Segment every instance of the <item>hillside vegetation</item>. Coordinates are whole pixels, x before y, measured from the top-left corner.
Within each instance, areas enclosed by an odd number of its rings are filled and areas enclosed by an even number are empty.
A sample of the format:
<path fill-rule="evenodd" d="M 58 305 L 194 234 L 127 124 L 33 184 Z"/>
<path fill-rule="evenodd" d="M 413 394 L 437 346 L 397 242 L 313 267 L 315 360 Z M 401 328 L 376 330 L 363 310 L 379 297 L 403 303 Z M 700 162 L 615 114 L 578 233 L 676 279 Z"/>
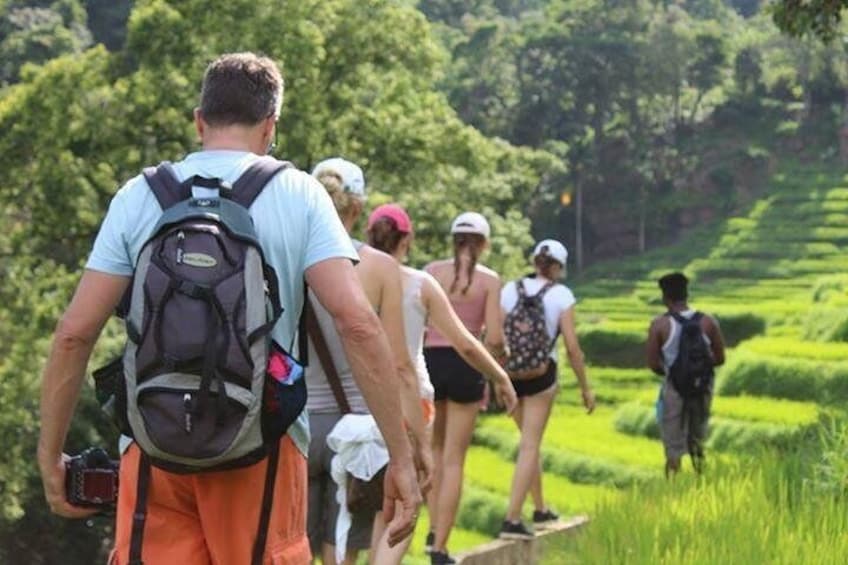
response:
<path fill-rule="evenodd" d="M 838 329 L 845 321 L 840 312 L 848 297 L 840 262 L 848 246 L 848 240 L 825 210 L 841 210 L 846 204 L 848 178 L 788 162 L 776 173 L 765 195 L 743 216 L 730 218 L 697 235 L 715 246 L 705 249 L 686 243 L 661 250 L 650 269 L 631 264 L 627 281 L 622 279 L 619 261 L 596 266 L 576 285 L 580 340 L 593 360 L 589 372 L 601 406 L 589 417 L 579 405 L 579 394 L 569 369 L 561 369 L 561 389 L 543 443 L 544 484 L 548 503 L 565 514 L 589 514 L 593 521 L 577 539 L 564 540 L 560 549 L 547 556 L 549 563 L 669 563 L 687 561 L 702 563 L 838 563 L 846 548 L 843 530 L 848 524 L 848 501 L 844 496 L 846 434 L 840 424 L 848 394 L 848 342 Z M 728 351 L 728 364 L 719 371 L 708 450 L 709 467 L 703 480 L 696 480 L 686 460 L 682 477 L 669 483 L 662 476 L 663 453 L 654 411 L 659 380 L 644 368 L 644 345 L 649 319 L 662 312 L 655 277 L 670 269 L 682 269 L 692 277 L 692 305 L 717 316 L 735 348 Z M 463 530 L 450 544 L 458 549 L 478 544 L 480 537 L 468 534 L 495 535 L 503 516 L 519 436 L 513 422 L 504 416 L 486 416 L 478 427 L 467 465 L 466 486 L 458 523 Z M 410 563 L 426 562 L 412 557 Z"/>
<path fill-rule="evenodd" d="M 582 413 L 569 371 L 562 368 L 562 387 L 544 445 L 545 480 L 552 505 L 562 513 L 590 513 L 596 518 L 581 544 L 565 546 L 552 562 L 598 560 L 602 562 L 697 560 L 703 541 L 684 547 L 663 517 L 658 500 L 674 504 L 689 536 L 699 524 L 689 500 L 711 504 L 710 524 L 725 516 L 715 508 L 741 479 L 740 503 L 726 514 L 735 532 L 758 531 L 750 540 L 784 551 L 796 541 L 802 553 L 821 543 L 823 562 L 845 549 L 830 534 L 842 527 L 845 437 L 836 423 L 848 394 L 847 185 L 841 163 L 848 162 L 846 44 L 783 37 L 757 0 L 686 0 L 672 3 L 602 0 L 231 0 L 223 4 L 186 0 L 0 0 L 0 328 L 0 563 L 85 564 L 104 561 L 113 535 L 110 517 L 75 523 L 48 515 L 35 465 L 40 374 L 51 334 L 73 290 L 111 195 L 145 165 L 181 156 L 197 147 L 191 116 L 204 66 L 221 51 L 260 50 L 280 63 L 287 81 L 277 154 L 306 169 L 328 155 L 343 154 L 366 168 L 370 206 L 396 199 L 407 206 L 416 224 L 413 266 L 450 253 L 446 229 L 456 213 L 469 208 L 484 212 L 494 227 L 491 249 L 484 260 L 508 279 L 522 273 L 533 237 L 557 236 L 569 246 L 581 339 L 601 406 L 591 417 Z M 651 412 L 657 379 L 643 367 L 644 336 L 650 318 L 661 311 L 655 278 L 668 269 L 684 269 L 693 279 L 693 304 L 718 316 L 732 350 L 719 376 L 710 473 L 701 484 L 685 477 L 672 488 L 661 481 L 662 451 Z M 476 430 L 458 524 L 448 547 L 455 552 L 491 538 L 502 518 L 519 435 L 504 416 L 486 416 Z M 117 439 L 87 385 L 67 443 L 69 453 L 94 444 L 115 447 Z M 123 330 L 115 323 L 99 342 L 92 368 L 122 346 Z M 421 562 L 426 521 L 422 518 L 410 562 Z M 840 30 L 838 2 L 829 8 L 824 31 Z M 644 529 L 629 528 L 624 519 L 649 507 Z M 769 504 L 775 505 L 777 530 L 761 531 Z M 777 15 L 815 9 L 782 0 Z M 810 527 L 816 507 L 822 507 L 824 528 Z M 792 31 L 817 31 L 812 19 Z M 664 537 L 657 547 L 644 540 L 655 533 Z M 705 555 L 724 561 L 724 547 Z M 771 453 L 751 459 L 764 446 Z"/>

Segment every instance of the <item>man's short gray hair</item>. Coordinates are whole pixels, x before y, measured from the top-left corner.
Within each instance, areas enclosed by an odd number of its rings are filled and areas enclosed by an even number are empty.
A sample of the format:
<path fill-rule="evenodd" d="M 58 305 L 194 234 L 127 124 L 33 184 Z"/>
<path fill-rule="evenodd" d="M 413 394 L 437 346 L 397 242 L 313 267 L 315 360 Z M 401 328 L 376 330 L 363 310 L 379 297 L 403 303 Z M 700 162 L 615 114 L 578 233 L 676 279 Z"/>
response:
<path fill-rule="evenodd" d="M 241 125 L 254 125 L 271 116 L 279 116 L 283 98 L 283 78 L 275 62 L 269 58 L 246 52 L 221 55 L 206 68 L 201 93 L 200 112 L 204 120 L 212 126 Z"/>

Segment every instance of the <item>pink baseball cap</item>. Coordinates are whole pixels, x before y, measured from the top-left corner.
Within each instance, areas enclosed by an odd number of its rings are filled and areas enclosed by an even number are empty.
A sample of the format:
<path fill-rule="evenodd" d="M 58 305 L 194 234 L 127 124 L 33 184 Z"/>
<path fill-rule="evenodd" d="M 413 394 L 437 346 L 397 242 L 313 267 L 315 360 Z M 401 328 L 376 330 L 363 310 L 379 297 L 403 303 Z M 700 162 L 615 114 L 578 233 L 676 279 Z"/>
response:
<path fill-rule="evenodd" d="M 403 233 L 411 233 L 413 230 L 411 220 L 405 210 L 400 205 L 394 204 L 383 204 L 373 210 L 369 217 L 367 225 L 367 229 L 371 229 L 375 222 L 383 218 L 388 218 L 393 220 L 398 230 Z"/>

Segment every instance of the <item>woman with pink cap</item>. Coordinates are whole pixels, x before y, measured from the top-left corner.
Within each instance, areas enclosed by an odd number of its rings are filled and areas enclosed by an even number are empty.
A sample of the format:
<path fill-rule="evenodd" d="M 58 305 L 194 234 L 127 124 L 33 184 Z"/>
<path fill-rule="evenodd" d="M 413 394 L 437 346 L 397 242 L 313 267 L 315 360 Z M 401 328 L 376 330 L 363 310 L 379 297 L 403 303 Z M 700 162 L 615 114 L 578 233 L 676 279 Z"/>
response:
<path fill-rule="evenodd" d="M 534 506 L 533 521 L 536 526 L 556 520 L 558 516 L 546 506 L 542 495 L 540 450 L 542 438 L 558 388 L 557 355 L 556 342 L 558 335 L 562 335 L 569 362 L 575 374 L 581 390 L 583 404 L 589 413 L 593 412 L 595 401 L 587 380 L 583 355 L 575 332 L 574 311 L 575 298 L 570 289 L 558 282 L 564 275 L 567 259 L 567 251 L 563 244 L 553 239 L 546 239 L 537 244 L 533 253 L 534 273 L 504 286 L 500 301 L 504 317 L 504 329 L 509 350 L 509 359 L 506 366 L 518 396 L 518 406 L 513 415 L 521 433 L 519 448 L 506 518 L 503 523 L 499 537 L 507 539 L 531 539 L 534 533 L 521 522 L 521 509 L 529 491 L 532 495 Z"/>
<path fill-rule="evenodd" d="M 454 310 L 446 293 L 437 280 L 426 272 L 402 266 L 403 304 L 407 345 L 418 375 L 423 403 L 427 406 L 425 413 L 433 415 L 433 400 L 435 393 L 424 357 L 424 332 L 428 325 L 439 332 L 462 360 L 492 381 L 497 398 L 511 412 L 516 402 L 516 396 L 506 372 L 488 352 L 476 336 L 472 334 Z M 408 255 L 413 239 L 413 230 L 411 220 L 403 208 L 395 204 L 386 204 L 375 209 L 369 217 L 367 229 L 368 245 L 392 255 L 401 265 Z M 373 563 L 399 563 L 406 549 L 388 548 L 387 539 L 381 539 L 373 556 Z M 445 551 L 431 553 L 432 563 L 450 563 Z M 478 406 L 474 402 L 470 407 L 475 414 Z M 436 408 L 436 421 L 438 426 L 438 408 Z M 436 462 L 437 474 L 440 464 Z M 431 509 L 431 524 L 433 519 L 433 513 Z"/>

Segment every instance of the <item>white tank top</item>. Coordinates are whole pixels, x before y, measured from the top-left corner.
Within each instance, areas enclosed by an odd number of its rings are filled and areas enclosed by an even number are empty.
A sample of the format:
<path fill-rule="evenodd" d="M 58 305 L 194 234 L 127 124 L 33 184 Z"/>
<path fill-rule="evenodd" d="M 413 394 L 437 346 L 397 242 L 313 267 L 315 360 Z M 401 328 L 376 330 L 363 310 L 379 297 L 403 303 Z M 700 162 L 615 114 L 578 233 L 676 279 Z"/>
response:
<path fill-rule="evenodd" d="M 422 299 L 422 289 L 424 281 L 429 275 L 425 272 L 402 266 L 403 282 L 403 309 L 406 341 L 409 354 L 415 369 L 419 384 L 419 392 L 422 398 L 433 400 L 434 396 L 434 390 L 428 374 L 423 352 L 424 336 L 427 323 L 428 314 Z"/>
<path fill-rule="evenodd" d="M 662 352 L 664 368 L 667 376 L 669 369 L 676 360 L 679 353 L 679 349 L 681 332 L 681 324 L 671 316 L 667 316 L 669 323 L 669 335 L 662 347 Z M 678 313 L 687 320 L 692 318 L 697 311 L 690 309 Z M 704 332 L 703 337 L 708 347 L 711 343 L 709 338 Z"/>

